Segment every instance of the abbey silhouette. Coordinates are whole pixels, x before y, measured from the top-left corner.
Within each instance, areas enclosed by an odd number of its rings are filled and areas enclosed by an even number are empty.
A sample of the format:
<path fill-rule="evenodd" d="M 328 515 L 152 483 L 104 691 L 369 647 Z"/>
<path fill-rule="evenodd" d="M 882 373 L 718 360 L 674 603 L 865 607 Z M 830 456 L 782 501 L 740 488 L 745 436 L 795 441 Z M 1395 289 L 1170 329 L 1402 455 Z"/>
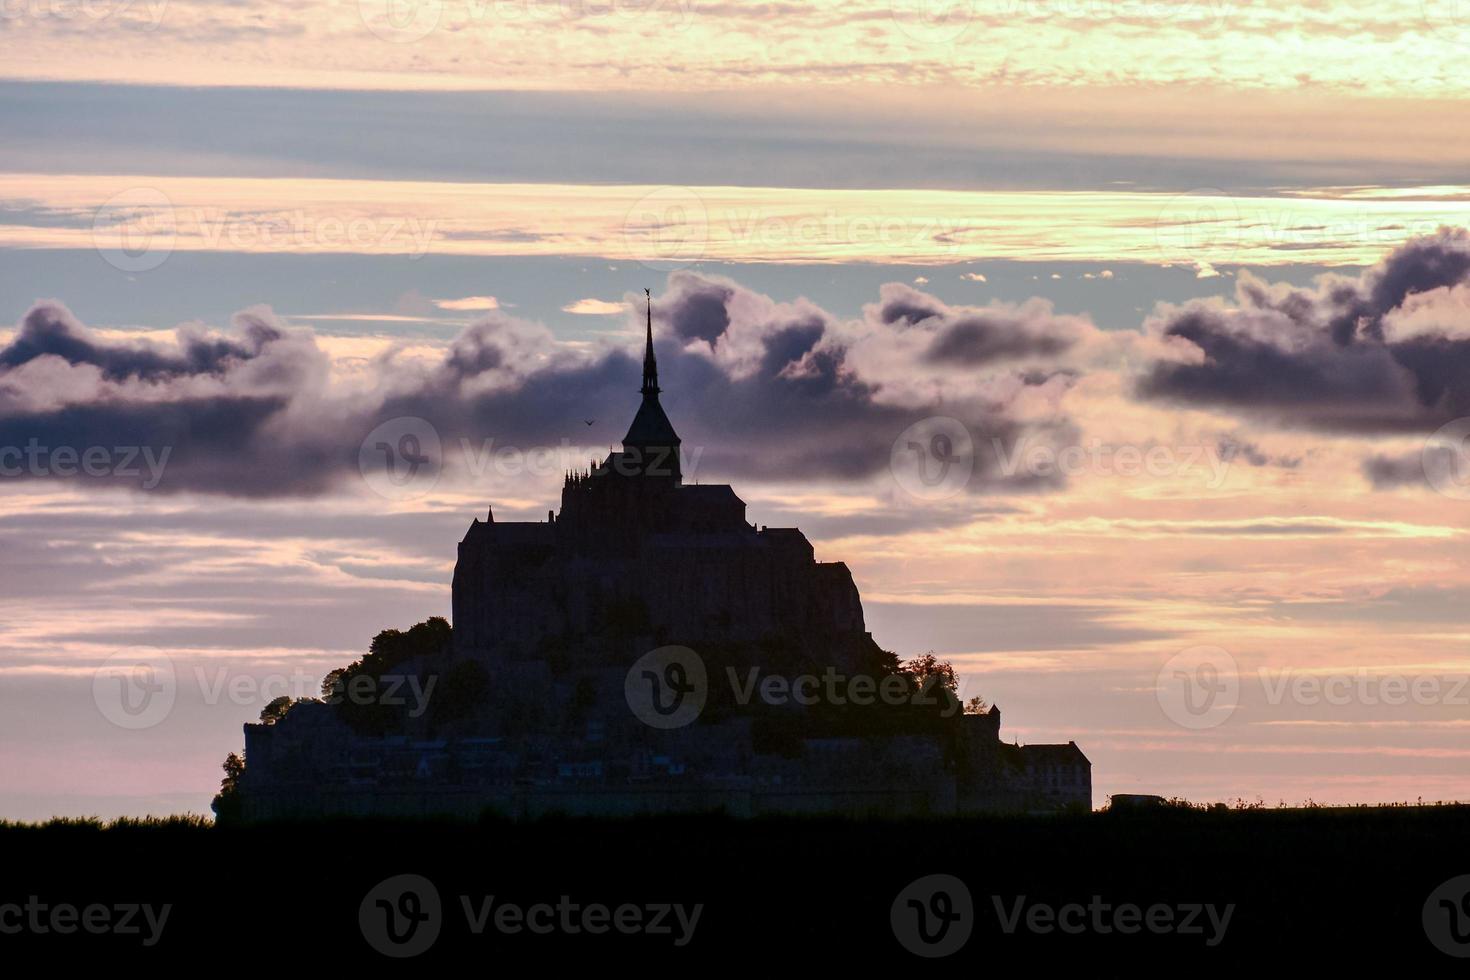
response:
<path fill-rule="evenodd" d="M 560 511 L 539 522 L 474 521 L 460 544 L 453 582 L 453 629 L 441 619 L 380 634 L 364 658 L 328 677 L 321 700 L 300 701 L 245 729 L 245 766 L 229 788 L 235 810 L 245 818 L 338 814 L 535 815 L 670 812 L 906 814 L 1091 807 L 1090 763 L 1075 744 L 1018 746 L 1001 742 L 999 709 L 962 711 L 952 690 L 953 672 L 932 657 L 902 662 L 866 632 L 860 597 L 846 564 L 818 561 L 800 529 L 756 526 L 731 486 L 684 482 L 681 440 L 661 403 L 649 299 L 640 402 L 619 450 L 564 478 Z"/>

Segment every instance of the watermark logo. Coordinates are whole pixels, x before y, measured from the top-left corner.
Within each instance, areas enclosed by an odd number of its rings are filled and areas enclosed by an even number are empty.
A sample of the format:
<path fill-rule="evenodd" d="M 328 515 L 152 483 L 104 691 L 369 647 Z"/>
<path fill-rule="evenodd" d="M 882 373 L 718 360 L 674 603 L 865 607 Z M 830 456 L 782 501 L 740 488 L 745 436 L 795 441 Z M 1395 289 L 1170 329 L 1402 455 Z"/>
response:
<path fill-rule="evenodd" d="M 1460 875 L 1444 882 L 1431 893 L 1423 905 L 1422 920 L 1426 935 L 1434 946 L 1447 955 L 1458 958 L 1470 958 L 1470 875 Z"/>
<path fill-rule="evenodd" d="M 1203 269 L 1213 263 L 1231 261 L 1242 247 L 1245 233 L 1245 223 L 1236 201 L 1221 190 L 1213 188 L 1191 190 L 1168 200 L 1155 222 L 1155 237 L 1161 254 L 1166 262 L 1194 265 Z"/>
<path fill-rule="evenodd" d="M 1187 23 L 1198 33 L 1214 31 L 1223 26 L 1232 5 L 1222 0 L 1200 0 L 1196 3 L 1185 0 L 1012 0 L 1006 6 L 1006 15 L 1011 18 L 1084 20 L 1096 24 L 1118 21 L 1139 21 L 1157 24 L 1171 21 Z"/>
<path fill-rule="evenodd" d="M 703 904 L 686 905 L 681 903 L 620 904 L 614 907 L 599 903 L 582 904 L 563 894 L 555 905 L 545 902 L 526 905 L 506 901 L 494 895 L 481 896 L 477 901 L 463 894 L 460 899 L 470 933 L 478 937 L 491 927 L 500 934 L 569 935 L 585 934 L 598 935 L 614 931 L 623 935 L 644 935 L 671 938 L 674 947 L 685 947 L 692 941 L 704 908 Z"/>
<path fill-rule="evenodd" d="M 911 496 L 922 500 L 935 501 L 949 498 L 959 493 L 967 486 L 973 472 L 975 461 L 974 443 L 969 431 L 963 423 L 952 417 L 936 416 L 921 420 L 905 429 L 893 443 L 890 458 L 890 469 L 898 486 Z"/>
<path fill-rule="evenodd" d="M 1421 0 L 1422 19 L 1427 26 L 1438 35 L 1458 44 L 1470 44 L 1470 0 Z"/>
<path fill-rule="evenodd" d="M 890 0 L 890 15 L 900 31 L 917 41 L 928 44 L 949 44 L 957 41 L 969 30 L 976 15 L 975 0 Z"/>
<path fill-rule="evenodd" d="M 152 446 L 101 446 L 43 445 L 36 437 L 31 437 L 24 446 L 0 446 L 0 478 L 38 477 L 114 479 L 135 483 L 142 490 L 154 490 L 161 483 L 173 446 L 166 445 L 158 449 Z"/>
<path fill-rule="evenodd" d="M 104 20 L 115 19 L 126 23 L 130 29 L 150 33 L 160 25 L 167 9 L 168 0 L 0 0 L 0 26 L 7 22 L 38 22 L 46 20 L 56 20 L 82 26 L 84 21 L 99 23 Z"/>
<path fill-rule="evenodd" d="M 377 37 L 391 43 L 413 43 L 426 37 L 438 27 L 444 8 L 443 0 L 358 0 L 358 14 L 364 25 Z"/>
<path fill-rule="evenodd" d="M 1171 657 L 1159 671 L 1156 680 L 1156 696 L 1163 711 L 1176 724 L 1189 729 L 1207 729 L 1223 724 L 1235 711 L 1239 703 L 1240 681 L 1237 665 L 1232 655 L 1219 646 L 1201 645 L 1183 650 Z"/>
<path fill-rule="evenodd" d="M 166 903 L 156 906 L 149 903 L 117 903 L 111 905 L 96 903 L 80 906 L 69 903 L 49 903 L 32 894 L 24 904 L 16 903 L 0 904 L 0 935 L 42 935 L 53 934 L 71 936 L 79 931 L 92 935 L 109 935 L 138 937 L 143 947 L 153 947 L 159 942 L 174 905 Z"/>
<path fill-rule="evenodd" d="M 1001 477 L 1011 479 L 1021 476 L 1044 480 L 1092 475 L 1133 479 L 1148 477 L 1197 480 L 1213 491 L 1225 485 L 1233 458 L 1212 445 L 1152 445 L 1111 444 L 1095 438 L 1083 443 L 1058 446 L 1027 436 L 1019 440 L 1008 450 L 1002 438 L 992 438 L 991 443 Z"/>
<path fill-rule="evenodd" d="M 629 257 L 655 271 L 675 271 L 696 263 L 704 257 L 710 238 L 710 220 L 708 210 L 702 198 L 688 187 L 662 187 L 648 193 L 635 202 L 625 215 L 623 229 L 624 244 Z"/>
<path fill-rule="evenodd" d="M 693 650 L 683 646 L 664 646 L 645 654 L 632 665 L 625 679 L 625 697 L 633 715 L 651 727 L 666 730 L 684 727 L 698 718 L 707 700 L 709 686 L 706 666 L 702 658 Z"/>
<path fill-rule="evenodd" d="M 404 416 L 391 419 L 374 428 L 361 443 L 358 459 L 360 473 L 370 489 L 382 497 L 392 500 L 408 500 L 426 495 L 437 485 L 443 466 L 443 449 L 438 430 L 425 419 L 414 416 Z"/>
<path fill-rule="evenodd" d="M 849 676 L 829 666 L 822 675 L 803 674 L 792 677 L 776 674 L 762 675 L 759 667 L 749 667 L 743 680 L 734 667 L 726 667 L 726 675 L 736 703 L 746 706 L 757 700 L 764 705 L 779 706 L 794 704 L 809 706 L 818 704 L 867 706 L 879 703 L 895 706 L 937 706 L 941 717 L 951 717 L 963 709 L 960 700 L 945 684 L 941 674 L 932 673 L 916 678 L 901 674 L 889 674 L 880 678 L 861 674 Z"/>
<path fill-rule="evenodd" d="M 178 233 L 177 216 L 171 200 L 160 190 L 150 187 L 134 187 L 110 197 L 95 213 L 92 234 L 94 246 L 107 263 L 126 273 L 146 272 L 161 266 L 172 253 Z"/>
<path fill-rule="evenodd" d="M 975 923 L 973 899 L 966 884 L 958 878 L 948 874 L 933 874 L 918 879 L 906 886 L 893 901 L 890 911 L 890 921 L 896 939 L 908 951 L 922 957 L 937 958 L 951 955 L 963 947 L 969 939 Z"/>
<path fill-rule="evenodd" d="M 1451 421 L 1439 428 L 1427 439 L 1421 451 L 1421 464 L 1426 481 L 1438 493 L 1456 500 L 1470 500 L 1470 416 Z"/>
<path fill-rule="evenodd" d="M 364 938 L 371 947 L 383 955 L 395 958 L 406 958 L 416 956 L 428 950 L 437 940 L 443 921 L 441 900 L 437 888 L 425 877 L 414 874 L 403 874 L 388 878 L 374 886 L 364 897 L 359 908 L 359 924 Z"/>
<path fill-rule="evenodd" d="M 1470 704 L 1466 689 L 1470 687 L 1470 675 L 1407 675 L 1394 673 L 1376 674 L 1363 669 L 1325 674 L 1303 673 L 1292 669 L 1276 670 L 1260 667 L 1257 674 L 1267 703 L 1274 708 L 1289 698 L 1292 703 L 1304 706 L 1328 705 L 1334 707 L 1352 705 L 1397 707 L 1411 704 L 1420 707 L 1444 705 L 1463 707 Z"/>
<path fill-rule="evenodd" d="M 1094 894 L 1086 905 L 1076 902 L 1059 905 L 1030 901 L 1022 894 L 1008 903 L 997 894 L 990 897 L 1001 929 L 1008 936 L 1022 930 L 1039 935 L 1064 934 L 1129 935 L 1142 933 L 1203 938 L 1205 947 L 1213 948 L 1223 942 L 1236 908 L 1234 903 L 1220 905 L 1209 903 L 1152 904 L 1146 907 L 1131 903 L 1113 904 Z"/>
<path fill-rule="evenodd" d="M 108 721 L 122 729 L 135 730 L 151 728 L 167 718 L 175 703 L 178 685 L 176 672 L 171 659 L 161 651 L 149 648 L 130 648 L 113 653 L 96 671 L 93 678 L 93 695 L 96 706 Z"/>

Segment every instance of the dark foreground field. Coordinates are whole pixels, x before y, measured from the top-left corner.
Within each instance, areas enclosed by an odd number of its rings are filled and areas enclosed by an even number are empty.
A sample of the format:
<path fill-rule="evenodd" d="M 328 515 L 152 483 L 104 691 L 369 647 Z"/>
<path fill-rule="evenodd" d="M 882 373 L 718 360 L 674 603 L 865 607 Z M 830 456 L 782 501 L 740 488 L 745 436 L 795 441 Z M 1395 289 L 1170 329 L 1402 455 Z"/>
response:
<path fill-rule="evenodd" d="M 532 824 L 324 823 L 225 828 L 185 822 L 0 828 L 5 867 L 0 886 L 0 950 L 123 961 L 185 961 L 209 968 L 334 970 L 408 953 L 407 966 L 479 963 L 492 974 L 578 960 L 618 969 L 715 966 L 739 970 L 798 959 L 833 966 L 921 965 L 920 955 L 951 951 L 943 962 L 975 968 L 1033 971 L 1057 962 L 1092 966 L 1099 974 L 1183 975 L 1229 970 L 1279 972 L 1288 965 L 1358 968 L 1385 955 L 1409 968 L 1463 974 L 1470 962 L 1441 952 L 1436 943 L 1470 955 L 1470 906 L 1439 886 L 1470 871 L 1470 806 L 1407 808 L 1134 812 L 1041 818 L 853 823 L 790 820 L 738 822 L 719 818 L 541 822 Z"/>

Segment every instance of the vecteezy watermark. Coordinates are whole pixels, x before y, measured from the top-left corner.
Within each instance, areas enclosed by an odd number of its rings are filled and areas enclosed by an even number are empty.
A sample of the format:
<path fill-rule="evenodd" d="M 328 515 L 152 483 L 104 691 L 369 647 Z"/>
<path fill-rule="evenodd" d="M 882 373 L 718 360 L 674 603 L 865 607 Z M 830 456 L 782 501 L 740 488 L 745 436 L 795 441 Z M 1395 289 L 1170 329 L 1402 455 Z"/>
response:
<path fill-rule="evenodd" d="M 1002 9 L 1007 19 L 1081 20 L 1094 26 L 1113 21 L 1126 21 L 1159 24 L 1168 22 L 1187 23 L 1195 33 L 1203 33 L 1222 26 L 1233 5 L 1225 0 L 1002 0 Z"/>
<path fill-rule="evenodd" d="M 611 933 L 668 937 L 676 947 L 686 946 L 693 938 L 704 909 L 703 904 L 659 903 L 626 903 L 615 905 L 575 902 L 571 896 L 561 895 L 556 902 L 516 903 L 494 895 L 458 895 L 468 934 L 478 937 L 490 931 L 503 935 L 602 935 Z M 441 934 L 446 918 L 439 891 L 432 881 L 417 874 L 401 874 L 386 879 L 369 890 L 359 905 L 359 926 L 366 942 L 384 956 L 399 958 L 413 957 L 429 950 Z"/>
<path fill-rule="evenodd" d="M 1232 655 L 1219 646 L 1201 645 L 1188 648 L 1172 656 L 1159 670 L 1156 679 L 1156 694 L 1160 707 L 1173 722 L 1189 729 L 1212 728 L 1224 723 L 1235 711 L 1239 703 L 1240 679 L 1236 662 Z"/>
<path fill-rule="evenodd" d="M 939 674 L 927 674 L 914 683 L 913 678 L 899 674 L 891 674 L 878 678 L 868 675 L 846 675 L 829 666 L 822 675 L 804 674 L 792 677 L 770 674 L 762 676 L 759 667 L 750 667 L 742 680 L 734 667 L 727 667 L 725 673 L 733 691 L 735 702 L 745 707 L 755 700 L 765 705 L 776 706 L 794 703 L 806 706 L 819 704 L 869 706 L 879 702 L 892 706 L 904 705 L 939 706 L 939 716 L 949 718 L 963 710 L 959 699 L 945 687 Z"/>
<path fill-rule="evenodd" d="M 465 0 L 454 5 L 453 19 L 445 17 L 446 0 L 358 0 L 359 17 L 370 32 L 384 41 L 400 44 L 418 42 L 441 27 L 458 32 L 519 26 L 544 27 L 560 21 L 601 21 L 658 15 L 660 32 L 683 31 L 693 22 L 695 0 Z"/>
<path fill-rule="evenodd" d="M 1421 12 L 1424 23 L 1438 36 L 1459 44 L 1470 44 L 1470 0 L 1421 0 Z"/>
<path fill-rule="evenodd" d="M 933 874 L 916 879 L 899 892 L 890 907 L 890 923 L 896 939 L 908 951 L 922 957 L 937 958 L 951 955 L 963 947 L 969 939 L 975 924 L 974 902 L 967 885 L 957 877 L 945 874 Z"/>
<path fill-rule="evenodd" d="M 172 660 L 160 650 L 135 646 L 110 655 L 93 674 L 93 692 L 94 702 L 103 716 L 117 727 L 132 730 L 150 728 L 162 722 L 171 712 L 177 695 L 178 681 Z"/>
<path fill-rule="evenodd" d="M 0 903 L 0 935 L 71 935 L 81 932 L 93 935 L 110 935 L 138 937 L 143 947 L 153 947 L 159 942 L 173 907 L 169 902 L 156 907 L 149 903 L 93 903 L 80 906 L 70 903 L 48 903 L 31 894 L 24 903 Z"/>
<path fill-rule="evenodd" d="M 1406 674 L 1358 668 L 1348 671 L 1258 667 L 1254 675 L 1241 675 L 1234 658 L 1219 646 L 1204 645 L 1188 648 L 1170 658 L 1159 671 L 1155 682 L 1159 704 L 1170 719 L 1188 729 L 1216 728 L 1231 717 L 1241 701 L 1244 683 L 1251 681 L 1253 701 L 1258 685 L 1260 701 L 1272 708 L 1286 703 L 1306 707 L 1329 706 L 1401 707 L 1470 706 L 1470 674 Z"/>
<path fill-rule="evenodd" d="M 1308 255 L 1317 250 L 1339 248 L 1346 241 L 1387 249 L 1408 240 L 1435 232 L 1441 221 L 1435 218 L 1405 218 L 1402 214 L 1368 205 L 1334 210 L 1329 218 L 1316 209 L 1304 209 L 1281 199 L 1235 195 L 1217 188 L 1201 188 L 1165 198 L 1153 225 L 1159 257 L 1166 263 L 1193 266 L 1201 277 L 1217 276 L 1216 264 L 1246 262 L 1265 251 L 1292 251 Z"/>
<path fill-rule="evenodd" d="M 382 705 L 406 709 L 408 717 L 419 718 L 426 712 L 438 680 L 437 674 L 423 678 L 416 674 L 371 676 L 363 674 L 334 678 L 330 690 L 323 691 L 320 678 L 298 669 L 288 673 L 270 673 L 260 676 L 221 666 L 211 670 L 197 664 L 184 676 L 191 679 L 204 705 L 264 706 L 283 699 L 289 703 L 322 694 L 324 704 Z M 170 658 L 161 651 L 139 647 L 115 652 L 93 673 L 93 699 L 103 716 L 118 727 L 133 730 L 155 727 L 171 714 L 181 687 L 180 674 Z"/>
<path fill-rule="evenodd" d="M 443 0 L 358 0 L 358 13 L 363 24 L 378 38 L 393 43 L 411 43 L 424 39 L 439 26 L 445 6 Z"/>
<path fill-rule="evenodd" d="M 1022 476 L 1046 479 L 1059 476 L 1068 478 L 1088 474 L 1134 478 L 1201 477 L 1208 489 L 1220 489 L 1227 477 L 1233 458 L 1220 452 L 1217 445 L 1196 445 L 1174 446 L 1161 444 L 1139 445 L 1106 443 L 1099 439 L 1059 447 L 1024 436 L 1008 452 L 1003 440 L 993 437 L 992 444 L 1000 474 L 1007 478 Z"/>
<path fill-rule="evenodd" d="M 688 187 L 660 187 L 640 197 L 625 214 L 622 235 L 628 257 L 655 271 L 675 271 L 694 264 L 703 259 L 710 242 L 710 216 L 703 199 Z"/>
<path fill-rule="evenodd" d="M 918 41 L 928 44 L 949 44 L 960 40 L 970 28 L 976 16 L 976 0 L 889 0 L 892 21 L 901 32 Z"/>
<path fill-rule="evenodd" d="M 1061 445 L 1028 434 L 1008 445 L 1006 440 L 992 436 L 989 447 L 997 475 L 1006 479 L 1057 480 L 1090 474 L 1107 477 L 1199 480 L 1209 489 L 1219 489 L 1226 481 L 1235 456 L 1221 450 L 1218 442 L 1198 445 L 1116 444 L 1097 439 Z M 913 424 L 903 431 L 890 447 L 890 470 L 898 486 L 911 497 L 929 501 L 948 499 L 966 489 L 976 469 L 977 447 L 968 427 L 956 418 L 936 415 Z"/>
<path fill-rule="evenodd" d="M 1069 935 L 1131 935 L 1143 932 L 1158 935 L 1198 936 L 1202 938 L 1206 947 L 1214 948 L 1223 941 L 1236 907 L 1233 902 L 1222 906 L 1211 903 L 1156 903 L 1145 906 L 1127 902 L 1115 904 L 1105 902 L 1101 895 L 1093 895 L 1087 903 L 1068 903 L 1060 905 L 1030 901 L 1023 895 L 1007 899 L 993 894 L 992 904 L 1002 931 L 1009 936 L 1020 931 L 1043 935 L 1057 933 Z"/>
<path fill-rule="evenodd" d="M 207 248 L 235 251 L 325 251 L 390 252 L 418 259 L 427 254 L 437 235 L 438 219 L 357 214 L 345 215 L 321 214 L 302 209 L 262 215 L 236 214 L 213 208 L 180 209 L 182 227 Z"/>
<path fill-rule="evenodd" d="M 894 440 L 890 455 L 890 470 L 898 486 L 911 496 L 923 500 L 934 501 L 949 498 L 965 489 L 973 473 L 975 462 L 974 442 L 967 427 L 957 419 L 945 415 L 922 419 L 907 428 Z"/>
<path fill-rule="evenodd" d="M 1306 706 L 1326 705 L 1333 706 L 1359 705 L 1370 706 L 1470 706 L 1470 675 L 1407 675 L 1395 673 L 1377 673 L 1362 669 L 1349 672 L 1315 673 L 1302 672 L 1291 668 L 1277 669 L 1262 667 L 1257 671 L 1268 705 L 1276 706 L 1288 700 L 1294 704 Z"/>
<path fill-rule="evenodd" d="M 214 207 L 177 207 L 163 191 L 147 186 L 130 188 L 111 197 L 98 208 L 94 216 L 92 235 L 94 247 L 109 264 L 126 273 L 141 273 L 160 267 L 182 242 L 208 250 L 292 252 L 350 251 L 401 254 L 417 260 L 427 253 L 437 237 L 439 220 L 415 215 L 399 216 L 345 211 L 341 213 L 322 213 L 302 208 L 286 211 L 236 212 Z"/>
<path fill-rule="evenodd" d="M 417 874 L 402 874 L 385 879 L 374 886 L 363 898 L 359 907 L 359 925 L 364 938 L 371 947 L 385 956 L 403 958 L 419 955 L 431 947 L 437 939 L 443 924 L 443 909 L 438 890 L 430 880 Z"/>
<path fill-rule="evenodd" d="M 880 251 L 896 254 L 920 249 L 927 254 L 958 252 L 969 227 L 939 216 L 918 216 L 902 213 L 855 212 L 832 209 L 817 211 L 746 206 L 727 201 L 717 206 L 687 187 L 660 187 L 643 194 L 626 212 L 622 230 L 622 255 L 653 269 L 665 272 L 683 268 L 707 258 L 717 259 L 755 251 L 773 258 L 788 257 L 792 259 L 843 252 L 862 254 Z"/>
<path fill-rule="evenodd" d="M 922 675 L 892 674 L 881 677 L 845 674 L 830 666 L 821 674 L 780 675 L 763 673 L 757 665 L 742 672 L 729 665 L 722 671 L 734 703 L 744 708 L 754 703 L 772 707 L 796 705 L 870 706 L 876 704 L 937 707 L 941 717 L 951 717 L 964 709 L 958 696 L 947 687 L 940 673 Z M 637 659 L 625 676 L 624 694 L 633 716 L 656 729 L 675 729 L 691 724 L 698 718 L 710 696 L 711 680 L 707 665 L 697 652 L 684 646 L 663 646 Z"/>
<path fill-rule="evenodd" d="M 1200 188 L 1172 197 L 1167 201 L 1155 222 L 1155 238 L 1164 262 L 1190 264 L 1227 262 L 1233 259 L 1243 245 L 1245 234 L 1245 224 L 1238 202 L 1218 188 Z"/>
<path fill-rule="evenodd" d="M 68 445 L 54 446 L 43 445 L 33 436 L 24 446 L 0 446 L 0 478 L 39 477 L 80 477 L 138 480 L 140 489 L 153 490 L 160 484 L 173 446 L 90 446 L 80 448 Z"/>
<path fill-rule="evenodd" d="M 437 484 L 443 469 L 443 449 L 437 429 L 425 419 L 411 416 L 390 419 L 375 427 L 361 442 L 358 458 L 359 471 L 370 489 L 386 499 L 395 500 L 411 499 L 429 493 Z"/>
<path fill-rule="evenodd" d="M 7 22 L 21 22 L 62 21 L 78 26 L 114 19 L 125 21 L 135 30 L 150 32 L 156 29 L 163 19 L 169 0 L 0 0 L 0 24 Z"/>
<path fill-rule="evenodd" d="M 366 674 L 356 674 L 348 678 L 337 677 L 323 698 L 324 704 L 335 705 L 347 703 L 361 706 L 376 705 L 407 708 L 406 717 L 419 718 L 426 712 L 439 675 L 430 675 L 425 679 L 416 674 L 371 676 Z M 267 678 L 268 684 L 276 678 Z"/>
<path fill-rule="evenodd" d="M 589 450 L 563 438 L 558 445 L 521 446 L 497 443 L 495 438 L 482 439 L 478 444 L 462 437 L 455 446 L 466 474 L 477 479 L 492 473 L 504 477 L 551 477 L 590 468 L 625 475 L 673 476 L 676 467 L 686 480 L 693 479 L 704 451 L 704 446 L 681 446 L 677 451 L 660 448 L 641 450 L 634 446 L 612 455 L 605 465 L 589 459 Z M 401 416 L 380 423 L 363 439 L 358 452 L 359 471 L 370 489 L 386 499 L 405 500 L 424 496 L 436 487 L 451 456 L 434 424 L 417 416 Z"/>
<path fill-rule="evenodd" d="M 1470 416 L 1450 421 L 1430 435 L 1421 449 L 1421 464 L 1426 481 L 1438 493 L 1456 500 L 1470 500 Z"/>
<path fill-rule="evenodd" d="M 625 935 L 667 936 L 675 947 L 686 947 L 692 940 L 704 908 L 703 904 L 659 903 L 639 904 L 627 903 L 611 906 L 601 903 L 581 904 L 562 894 L 555 905 L 550 903 L 516 904 L 488 894 L 474 899 L 464 894 L 460 899 L 471 935 L 479 936 L 489 928 L 500 934 L 569 935 L 585 934 L 596 935 L 614 932 Z"/>
<path fill-rule="evenodd" d="M 1442 883 L 1430 893 L 1422 908 L 1422 922 L 1427 937 L 1436 948 L 1447 955 L 1458 958 L 1470 958 L 1470 874 L 1454 877 Z"/>
<path fill-rule="evenodd" d="M 990 895 L 990 902 L 1002 934 L 1011 935 L 1024 931 L 1035 934 L 1096 935 L 1132 935 L 1142 933 L 1201 937 L 1206 947 L 1216 947 L 1223 941 L 1236 908 L 1235 904 L 1189 903 L 1155 903 L 1145 906 L 1129 902 L 1112 903 L 1095 894 L 1086 902 L 1055 904 L 1028 900 L 1026 895 L 1006 896 Z M 895 937 L 904 948 L 917 955 L 932 958 L 950 955 L 964 946 L 975 927 L 977 912 L 967 883 L 952 875 L 934 874 L 917 879 L 902 890 L 891 904 L 890 919 Z"/>
<path fill-rule="evenodd" d="M 651 651 L 638 659 L 630 668 L 625 678 L 624 691 L 626 700 L 634 716 L 653 728 L 664 730 L 684 727 L 697 719 L 704 708 L 709 692 L 708 674 L 703 659 L 694 650 L 680 646 L 664 646 Z"/>
<path fill-rule="evenodd" d="M 178 236 L 177 217 L 172 201 L 162 191 L 152 187 L 134 187 L 113 195 L 95 212 L 92 235 L 94 246 L 107 263 L 125 273 L 139 273 L 154 269 L 162 265 L 172 253 Z"/>

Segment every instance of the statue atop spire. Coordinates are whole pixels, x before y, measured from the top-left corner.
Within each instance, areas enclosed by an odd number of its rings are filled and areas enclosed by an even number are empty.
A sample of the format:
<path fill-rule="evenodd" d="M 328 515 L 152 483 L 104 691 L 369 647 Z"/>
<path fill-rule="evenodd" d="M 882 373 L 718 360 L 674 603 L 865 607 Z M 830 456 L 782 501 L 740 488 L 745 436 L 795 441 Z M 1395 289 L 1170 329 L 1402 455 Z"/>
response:
<path fill-rule="evenodd" d="M 657 381 L 657 368 L 652 337 L 651 310 L 651 291 L 645 287 L 647 306 L 646 343 L 641 392 L 646 396 L 651 394 L 656 396 L 660 391 Z"/>

